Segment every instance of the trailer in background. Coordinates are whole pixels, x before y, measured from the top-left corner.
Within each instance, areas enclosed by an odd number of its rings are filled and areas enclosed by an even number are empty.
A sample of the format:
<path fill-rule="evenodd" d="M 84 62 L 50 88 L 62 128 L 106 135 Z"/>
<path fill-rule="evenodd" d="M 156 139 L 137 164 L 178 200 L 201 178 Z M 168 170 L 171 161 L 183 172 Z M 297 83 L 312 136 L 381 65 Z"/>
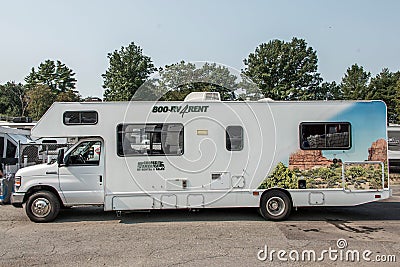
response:
<path fill-rule="evenodd" d="M 400 173 L 400 125 L 394 124 L 390 124 L 388 127 L 388 153 L 389 169 L 391 173 Z"/>
<path fill-rule="evenodd" d="M 2 123 L 3 126 L 0 126 L 0 164 L 2 164 L 3 173 L 3 177 L 0 177 L 0 204 L 6 204 L 10 202 L 10 197 L 13 189 L 15 173 L 21 168 L 38 164 L 54 162 L 57 158 L 58 150 L 61 148 L 69 148 L 72 144 L 66 142 L 67 138 L 43 138 L 35 140 L 30 137 L 31 132 L 29 128 L 24 128 L 31 126 L 32 123 L 7 123 Z M 20 129 L 21 126 L 24 129 Z"/>

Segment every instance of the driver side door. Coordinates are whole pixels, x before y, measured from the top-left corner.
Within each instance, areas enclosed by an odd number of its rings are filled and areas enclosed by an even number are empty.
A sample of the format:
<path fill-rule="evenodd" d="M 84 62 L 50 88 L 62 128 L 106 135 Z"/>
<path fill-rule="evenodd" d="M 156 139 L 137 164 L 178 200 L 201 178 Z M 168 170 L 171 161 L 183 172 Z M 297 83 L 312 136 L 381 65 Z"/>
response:
<path fill-rule="evenodd" d="M 58 171 L 60 186 L 61 190 L 66 200 L 67 204 L 104 204 L 104 191 L 103 182 L 104 164 L 103 141 L 96 139 L 94 140 L 85 140 L 78 144 L 65 158 L 65 165 L 59 167 L 59 173 Z"/>

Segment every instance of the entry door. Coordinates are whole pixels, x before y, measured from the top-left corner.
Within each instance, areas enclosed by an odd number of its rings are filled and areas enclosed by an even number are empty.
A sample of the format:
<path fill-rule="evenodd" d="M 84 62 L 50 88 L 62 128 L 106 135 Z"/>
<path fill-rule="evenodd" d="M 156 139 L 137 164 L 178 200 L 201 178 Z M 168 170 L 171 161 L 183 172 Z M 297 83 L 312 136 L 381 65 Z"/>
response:
<path fill-rule="evenodd" d="M 68 204 L 104 204 L 104 189 L 103 184 L 104 162 L 103 144 L 101 140 L 87 140 L 80 143 L 69 153 L 65 157 L 65 166 L 61 166 L 59 169 L 59 177 L 60 187 L 65 198 Z"/>

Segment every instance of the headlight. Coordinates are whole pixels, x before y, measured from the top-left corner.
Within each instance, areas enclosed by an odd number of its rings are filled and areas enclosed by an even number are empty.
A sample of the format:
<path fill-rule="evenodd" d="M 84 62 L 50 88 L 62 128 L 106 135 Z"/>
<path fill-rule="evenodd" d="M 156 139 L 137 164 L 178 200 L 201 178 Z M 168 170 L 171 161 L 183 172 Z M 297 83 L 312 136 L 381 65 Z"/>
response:
<path fill-rule="evenodd" d="M 22 178 L 21 176 L 15 176 L 15 180 L 14 184 L 16 189 L 17 189 L 21 186 L 21 182 Z"/>

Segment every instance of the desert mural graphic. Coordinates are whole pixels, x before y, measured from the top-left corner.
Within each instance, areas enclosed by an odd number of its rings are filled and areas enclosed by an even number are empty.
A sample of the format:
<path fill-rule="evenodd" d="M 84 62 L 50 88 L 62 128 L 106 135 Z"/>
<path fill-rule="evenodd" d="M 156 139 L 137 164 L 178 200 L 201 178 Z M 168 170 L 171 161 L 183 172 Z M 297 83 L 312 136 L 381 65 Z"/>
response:
<path fill-rule="evenodd" d="M 328 188 L 354 190 L 370 190 L 381 189 L 387 186 L 387 150 L 386 107 L 384 103 L 355 103 L 326 121 L 316 122 L 299 122 L 298 138 L 296 143 L 291 143 L 292 150 L 287 155 L 283 155 L 273 170 L 260 186 L 262 188 L 280 187 L 290 189 L 324 189 Z M 365 114 L 370 114 L 366 118 Z"/>
<path fill-rule="evenodd" d="M 343 164 L 341 158 L 333 159 L 329 159 L 323 156 L 322 150 L 299 150 L 291 154 L 287 166 L 282 162 L 277 165 L 273 171 L 264 181 L 259 188 L 264 188 L 279 187 L 289 189 L 298 189 L 303 184 L 307 189 L 338 188 L 343 188 L 351 190 L 363 190 L 380 189 L 383 187 L 382 182 L 382 174 L 387 177 L 387 143 L 385 139 L 377 139 L 368 149 L 368 156 L 364 162 L 349 164 L 345 163 L 344 170 L 344 181 L 343 178 Z M 382 163 L 384 167 L 382 170 Z"/>

